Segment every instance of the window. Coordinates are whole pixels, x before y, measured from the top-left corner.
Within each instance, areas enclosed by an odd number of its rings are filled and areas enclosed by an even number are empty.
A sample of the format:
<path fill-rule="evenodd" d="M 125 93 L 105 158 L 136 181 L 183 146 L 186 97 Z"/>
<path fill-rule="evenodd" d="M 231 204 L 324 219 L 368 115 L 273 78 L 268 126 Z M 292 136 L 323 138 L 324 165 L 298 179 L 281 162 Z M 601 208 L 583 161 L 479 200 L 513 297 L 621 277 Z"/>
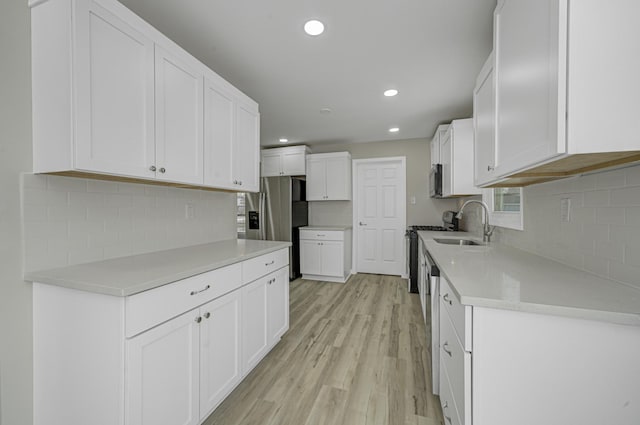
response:
<path fill-rule="evenodd" d="M 522 188 L 510 188 L 500 188 L 488 189 L 483 191 L 483 199 L 489 207 L 490 211 L 490 224 L 496 226 L 519 230 L 523 230 L 523 210 L 524 204 Z"/>

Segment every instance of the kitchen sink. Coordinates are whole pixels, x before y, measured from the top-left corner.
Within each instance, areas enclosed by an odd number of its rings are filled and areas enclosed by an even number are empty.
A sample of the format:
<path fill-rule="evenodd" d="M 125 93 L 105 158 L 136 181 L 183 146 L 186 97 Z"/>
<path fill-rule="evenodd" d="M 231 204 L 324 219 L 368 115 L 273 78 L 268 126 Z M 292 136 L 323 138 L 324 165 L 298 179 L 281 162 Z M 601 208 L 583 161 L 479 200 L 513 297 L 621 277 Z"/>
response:
<path fill-rule="evenodd" d="M 470 239 L 465 239 L 449 238 L 445 239 L 441 238 L 434 238 L 434 241 L 441 244 L 455 245 L 464 246 L 477 246 L 486 245 L 482 242 L 478 242 Z"/>

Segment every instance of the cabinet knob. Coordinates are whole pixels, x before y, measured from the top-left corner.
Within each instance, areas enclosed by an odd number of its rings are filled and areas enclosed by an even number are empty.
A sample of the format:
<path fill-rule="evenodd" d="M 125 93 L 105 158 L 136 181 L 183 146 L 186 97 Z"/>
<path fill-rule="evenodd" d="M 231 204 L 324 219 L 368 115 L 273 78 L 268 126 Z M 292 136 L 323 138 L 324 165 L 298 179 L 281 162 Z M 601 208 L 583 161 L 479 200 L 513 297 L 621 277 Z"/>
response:
<path fill-rule="evenodd" d="M 154 172 L 156 171 L 156 167 L 152 165 L 152 166 L 149 167 L 149 169 L 150 171 Z"/>
<path fill-rule="evenodd" d="M 235 180 L 234 179 L 233 184 L 238 184 L 238 182 L 239 181 Z"/>
<path fill-rule="evenodd" d="M 241 181 L 239 181 L 239 185 L 242 185 L 244 183 Z"/>
<path fill-rule="evenodd" d="M 211 316 L 210 312 L 205 312 L 203 316 L 204 316 L 205 319 L 207 319 Z"/>
<path fill-rule="evenodd" d="M 496 168 L 494 166 L 488 165 L 487 167 L 487 171 L 492 171 Z"/>
<path fill-rule="evenodd" d="M 449 299 L 449 295 L 448 293 L 444 294 L 443 299 L 443 300 L 451 305 L 452 305 L 452 301 Z"/>
<path fill-rule="evenodd" d="M 201 316 L 197 316 L 195 319 L 196 324 L 197 323 L 201 323 L 202 319 L 202 317 Z"/>
<path fill-rule="evenodd" d="M 443 345 L 442 347 L 444 352 L 446 353 L 451 357 L 452 357 L 452 353 L 448 348 L 448 341 L 446 341 Z"/>
<path fill-rule="evenodd" d="M 165 173 L 166 171 L 166 169 L 165 168 L 161 168 L 159 169 L 160 173 Z"/>

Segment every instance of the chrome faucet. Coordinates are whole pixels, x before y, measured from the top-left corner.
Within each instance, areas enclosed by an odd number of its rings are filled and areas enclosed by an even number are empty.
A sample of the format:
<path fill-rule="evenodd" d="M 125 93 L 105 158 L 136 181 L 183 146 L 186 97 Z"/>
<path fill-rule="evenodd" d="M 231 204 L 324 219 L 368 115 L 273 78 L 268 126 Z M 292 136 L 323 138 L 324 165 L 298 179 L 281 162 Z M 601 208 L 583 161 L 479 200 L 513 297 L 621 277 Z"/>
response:
<path fill-rule="evenodd" d="M 483 242 L 489 242 L 495 227 L 489 225 L 489 209 L 486 203 L 482 201 L 476 200 L 467 200 L 462 206 L 456 216 L 457 219 L 462 219 L 463 211 L 466 206 L 471 203 L 475 203 L 480 204 L 483 208 L 485 215 L 485 219 L 483 233 Z"/>

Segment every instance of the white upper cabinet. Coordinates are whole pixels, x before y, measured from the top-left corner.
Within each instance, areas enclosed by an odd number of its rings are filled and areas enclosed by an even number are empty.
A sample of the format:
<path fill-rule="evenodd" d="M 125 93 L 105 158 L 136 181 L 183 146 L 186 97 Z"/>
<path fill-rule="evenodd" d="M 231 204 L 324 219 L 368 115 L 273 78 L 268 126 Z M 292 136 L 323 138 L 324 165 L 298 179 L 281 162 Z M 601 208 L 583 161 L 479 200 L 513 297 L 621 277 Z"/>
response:
<path fill-rule="evenodd" d="M 261 174 L 263 177 L 282 176 L 297 176 L 306 175 L 306 156 L 310 151 L 308 147 L 304 146 L 291 146 L 282 148 L 264 149 L 261 153 Z"/>
<path fill-rule="evenodd" d="M 259 151 L 259 114 L 257 104 L 115 0 L 89 0 L 61 1 L 46 0 L 32 3 L 32 35 L 33 139 L 34 173 L 65 173 L 71 175 L 108 175 L 123 178 L 160 180 L 172 183 L 247 191 L 258 191 Z"/>
<path fill-rule="evenodd" d="M 495 91 L 493 65 L 493 53 L 486 62 L 480 74 L 477 79 L 474 91 L 474 166 L 474 182 L 477 187 L 494 179 L 495 173 Z"/>
<path fill-rule="evenodd" d="M 352 185 L 351 172 L 351 155 L 347 152 L 333 152 L 335 153 L 315 154 L 307 155 L 307 201 L 351 200 L 351 189 Z"/>
<path fill-rule="evenodd" d="M 431 161 L 431 166 L 441 163 L 441 142 L 444 138 L 449 126 L 447 124 L 438 126 L 430 143 Z"/>
<path fill-rule="evenodd" d="M 474 186 L 473 179 L 473 119 L 464 119 L 462 120 L 454 120 L 448 127 L 446 132 L 440 141 L 440 158 L 442 166 L 442 185 L 443 197 L 462 196 L 480 194 L 480 190 Z"/>
<path fill-rule="evenodd" d="M 155 63 L 156 105 L 156 170 L 158 179 L 203 185 L 203 75 L 197 63 L 190 57 L 179 58 L 156 45 Z"/>
<path fill-rule="evenodd" d="M 495 11 L 494 51 L 495 105 L 495 178 L 490 183 L 500 181 L 525 184 L 552 179 L 640 159 L 640 144 L 636 141 L 640 130 L 638 99 L 640 95 L 640 55 L 631 53 L 640 51 L 640 26 L 636 23 L 640 12 L 640 2 L 617 0 L 609 2 L 584 1 L 574 2 L 568 8 L 568 0 L 500 0 Z"/>
<path fill-rule="evenodd" d="M 235 89 L 219 77 L 215 76 L 210 76 L 205 79 L 205 138 L 204 147 L 205 185 L 228 189 L 254 192 L 259 190 L 259 180 L 258 176 L 259 162 L 258 154 L 259 150 L 259 116 L 257 104 L 247 99 L 240 101 L 240 94 L 234 94 Z"/>
<path fill-rule="evenodd" d="M 155 161 L 154 110 L 154 42 L 93 1 L 72 2 L 76 10 L 66 10 L 68 17 L 57 17 L 64 2 L 46 4 L 34 9 L 33 31 L 34 153 L 34 171 L 63 171 L 74 168 L 85 171 L 154 178 L 155 172 L 149 170 Z M 75 15 L 75 36 L 72 47 L 69 39 L 63 37 L 73 30 L 69 21 Z M 75 154 L 69 150 L 75 138 L 76 144 Z M 75 117 L 76 121 L 75 131 L 70 124 Z M 76 99 L 71 97 L 75 89 Z M 71 68 L 67 62 L 73 60 Z M 51 27 L 42 28 L 51 23 Z"/>

